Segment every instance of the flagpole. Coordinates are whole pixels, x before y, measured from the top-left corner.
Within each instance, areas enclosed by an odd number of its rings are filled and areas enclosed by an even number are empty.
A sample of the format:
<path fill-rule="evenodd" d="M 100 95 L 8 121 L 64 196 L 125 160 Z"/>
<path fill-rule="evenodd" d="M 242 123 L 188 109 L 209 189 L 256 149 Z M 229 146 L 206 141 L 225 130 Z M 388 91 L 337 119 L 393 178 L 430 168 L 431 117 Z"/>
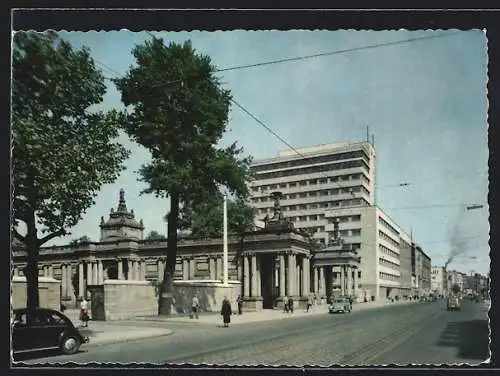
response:
<path fill-rule="evenodd" d="M 223 281 L 225 285 L 228 285 L 228 245 L 227 222 L 227 197 L 228 196 L 224 195 L 224 205 L 223 210 L 224 214 L 223 221 L 223 274 Z"/>

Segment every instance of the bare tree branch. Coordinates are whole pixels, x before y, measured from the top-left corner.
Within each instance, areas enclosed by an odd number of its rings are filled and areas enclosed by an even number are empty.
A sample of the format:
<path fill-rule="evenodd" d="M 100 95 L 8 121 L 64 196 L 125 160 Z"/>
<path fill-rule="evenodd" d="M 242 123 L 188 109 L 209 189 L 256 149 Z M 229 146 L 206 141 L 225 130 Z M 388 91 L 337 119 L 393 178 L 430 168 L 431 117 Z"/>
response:
<path fill-rule="evenodd" d="M 16 229 L 11 230 L 13 231 L 14 237 L 20 241 L 21 242 L 25 244 L 26 244 L 26 237 L 21 235 Z"/>
<path fill-rule="evenodd" d="M 66 230 L 62 229 L 59 229 L 59 230 L 48 235 L 38 240 L 38 246 L 40 246 L 45 243 L 57 237 L 67 235 L 67 234 Z"/>

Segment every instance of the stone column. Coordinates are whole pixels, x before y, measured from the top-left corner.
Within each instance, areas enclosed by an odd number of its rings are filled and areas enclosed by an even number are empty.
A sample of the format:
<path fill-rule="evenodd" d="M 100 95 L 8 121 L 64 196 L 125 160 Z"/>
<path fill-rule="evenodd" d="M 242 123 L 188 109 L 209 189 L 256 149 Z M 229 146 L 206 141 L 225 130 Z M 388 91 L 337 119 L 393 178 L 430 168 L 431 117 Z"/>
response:
<path fill-rule="evenodd" d="M 244 296 L 246 297 L 250 296 L 250 282 L 249 257 L 247 256 L 243 256 L 243 270 L 244 278 L 243 282 L 244 286 Z"/>
<path fill-rule="evenodd" d="M 70 298 L 72 298 L 74 295 L 73 280 L 73 274 L 72 265 L 71 263 L 66 266 L 66 275 L 67 279 L 66 286 L 66 296 Z"/>
<path fill-rule="evenodd" d="M 157 277 L 158 281 L 162 281 L 163 279 L 164 271 L 162 261 L 163 260 L 159 259 L 157 261 Z"/>
<path fill-rule="evenodd" d="M 339 268 L 339 277 L 340 291 L 341 295 L 344 295 L 345 286 L 345 282 L 344 267 L 342 264 Z"/>
<path fill-rule="evenodd" d="M 285 265 L 285 258 L 284 254 L 280 254 L 279 257 L 280 262 L 279 271 L 279 294 L 281 297 L 285 296 L 286 292 L 285 288 L 286 284 L 285 273 L 286 266 Z"/>
<path fill-rule="evenodd" d="M 15 276 L 19 276 L 19 271 L 18 267 L 14 267 L 13 274 Z"/>
<path fill-rule="evenodd" d="M 216 280 L 222 280 L 223 278 L 223 274 L 222 276 L 223 271 L 222 264 L 222 259 L 219 257 L 217 257 L 216 262 Z"/>
<path fill-rule="evenodd" d="M 98 262 L 96 261 L 94 261 L 93 264 L 92 269 L 93 267 L 93 283 L 95 284 L 99 284 L 98 266 Z"/>
<path fill-rule="evenodd" d="M 358 295 L 358 271 L 355 267 L 353 270 L 353 294 L 356 298 Z"/>
<path fill-rule="evenodd" d="M 133 265 L 133 261 L 129 259 L 127 259 L 128 272 L 127 273 L 127 280 L 133 280 L 134 278 L 133 272 L 134 274 Z"/>
<path fill-rule="evenodd" d="M 313 270 L 313 291 L 315 294 L 319 293 L 319 269 L 318 267 L 314 267 Z"/>
<path fill-rule="evenodd" d="M 44 277 L 48 277 L 48 269 L 46 265 L 44 265 L 42 271 L 43 269 L 43 275 Z"/>
<path fill-rule="evenodd" d="M 260 256 L 258 260 L 257 259 L 258 256 L 256 254 L 256 289 L 257 295 L 255 296 L 261 297 L 261 273 Z"/>
<path fill-rule="evenodd" d="M 296 259 L 295 278 L 296 282 L 295 287 L 296 294 L 297 296 L 301 296 L 302 295 L 301 288 L 301 278 L 300 280 L 301 274 L 301 270 L 300 263 L 297 256 L 296 255 Z"/>
<path fill-rule="evenodd" d="M 55 277 L 54 276 L 53 270 L 53 266 L 51 264 L 48 268 L 48 274 L 50 275 L 47 275 L 51 278 Z"/>
<path fill-rule="evenodd" d="M 288 275 L 287 292 L 286 291 L 287 296 L 293 296 L 295 292 L 293 288 L 295 284 L 295 278 L 294 274 L 295 270 L 295 259 L 294 255 L 290 253 L 289 255 L 288 253 L 288 270 L 287 268 Z"/>
<path fill-rule="evenodd" d="M 241 282 L 242 280 L 242 265 L 241 260 L 238 260 L 237 263 L 236 267 L 237 271 L 237 280 Z"/>
<path fill-rule="evenodd" d="M 87 262 L 87 286 L 93 284 L 93 279 L 92 264 L 91 262 Z"/>
<path fill-rule="evenodd" d="M 140 280 L 146 280 L 147 266 L 147 261 L 146 259 L 142 259 L 140 263 Z"/>
<path fill-rule="evenodd" d="M 308 282 L 307 284 L 308 278 L 307 272 L 308 268 L 308 260 L 307 256 L 304 256 L 302 260 L 302 296 L 307 296 L 309 295 L 308 286 Z"/>
<path fill-rule="evenodd" d="M 117 262 L 118 276 L 118 280 L 124 280 L 125 278 L 123 268 L 123 259 L 119 259 Z"/>
<path fill-rule="evenodd" d="M 193 258 L 191 258 L 189 262 L 189 279 L 194 280 L 196 276 L 196 260 Z"/>
<path fill-rule="evenodd" d="M 350 296 L 354 295 L 353 294 L 353 288 L 352 273 L 352 269 L 348 264 L 346 267 L 347 276 L 346 281 L 347 279 L 347 289 L 346 294 Z"/>
<path fill-rule="evenodd" d="M 139 260 L 135 260 L 134 263 L 134 280 L 140 280 L 140 267 Z"/>
<path fill-rule="evenodd" d="M 211 281 L 216 279 L 216 268 L 215 259 L 211 257 L 209 259 L 209 271 Z"/>
<path fill-rule="evenodd" d="M 104 270 L 102 260 L 98 260 L 97 264 L 98 272 L 98 282 L 100 285 L 104 284 Z"/>
<path fill-rule="evenodd" d="M 325 267 L 321 266 L 319 268 L 319 291 L 321 295 L 321 296 L 325 296 L 326 293 L 325 288 L 325 283 L 324 268 Z"/>
<path fill-rule="evenodd" d="M 257 296 L 257 269 L 256 256 L 257 255 L 253 254 L 249 257 L 251 257 L 251 296 L 253 297 Z"/>
<path fill-rule="evenodd" d="M 84 285 L 84 265 L 81 261 L 79 264 L 79 291 L 78 293 L 79 297 L 83 297 L 85 292 Z"/>
<path fill-rule="evenodd" d="M 61 267 L 61 292 L 62 296 L 60 297 L 66 297 L 67 295 L 67 273 L 66 268 L 67 268 L 65 264 L 62 264 Z"/>
<path fill-rule="evenodd" d="M 184 258 L 182 261 L 183 264 L 182 268 L 183 280 L 188 280 L 189 278 L 189 263 L 188 259 Z"/>

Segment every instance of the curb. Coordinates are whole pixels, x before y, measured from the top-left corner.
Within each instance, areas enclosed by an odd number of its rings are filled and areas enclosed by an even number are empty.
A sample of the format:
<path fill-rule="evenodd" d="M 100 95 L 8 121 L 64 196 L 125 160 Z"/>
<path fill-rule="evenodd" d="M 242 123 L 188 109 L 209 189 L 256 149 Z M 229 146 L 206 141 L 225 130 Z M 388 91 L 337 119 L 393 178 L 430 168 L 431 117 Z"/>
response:
<path fill-rule="evenodd" d="M 172 330 L 168 329 L 164 331 L 165 332 L 155 334 L 143 335 L 136 337 L 124 339 L 112 339 L 108 341 L 105 341 L 96 343 L 92 343 L 92 339 L 90 336 L 90 340 L 88 343 L 84 344 L 86 347 L 95 347 L 107 345 L 111 344 L 115 344 L 125 342 L 130 342 L 142 340 L 146 339 L 162 337 L 164 336 L 166 337 L 174 334 L 176 333 Z"/>

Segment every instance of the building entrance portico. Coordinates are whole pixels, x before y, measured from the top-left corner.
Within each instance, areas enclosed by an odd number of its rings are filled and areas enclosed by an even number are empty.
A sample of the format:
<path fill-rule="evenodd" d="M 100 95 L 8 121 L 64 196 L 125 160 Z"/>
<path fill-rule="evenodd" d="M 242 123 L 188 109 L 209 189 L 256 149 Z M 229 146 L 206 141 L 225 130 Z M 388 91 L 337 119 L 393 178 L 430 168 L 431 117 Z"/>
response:
<path fill-rule="evenodd" d="M 357 255 L 357 250 L 353 249 L 350 244 L 345 244 L 339 235 L 339 222 L 338 217 L 334 223 L 334 236 L 331 240 L 329 246 L 315 253 L 314 258 L 314 264 L 316 269 L 314 277 L 315 285 L 315 292 L 318 291 L 322 297 L 326 298 L 327 302 L 330 302 L 334 296 L 346 296 L 358 299 L 358 271 L 361 258 Z"/>
<path fill-rule="evenodd" d="M 247 250 L 242 254 L 243 276 L 243 297 L 245 307 L 250 310 L 271 309 L 282 306 L 284 296 L 292 297 L 297 307 L 305 306 L 310 292 L 310 256 L 306 241 L 302 233 L 295 229 L 292 223 L 288 221 L 282 216 L 279 201 L 281 197 L 281 192 L 272 192 L 275 202 L 273 218 L 265 218 L 265 228 L 260 231 L 254 231 L 250 236 L 257 237 L 259 241 L 251 243 L 257 248 Z"/>

